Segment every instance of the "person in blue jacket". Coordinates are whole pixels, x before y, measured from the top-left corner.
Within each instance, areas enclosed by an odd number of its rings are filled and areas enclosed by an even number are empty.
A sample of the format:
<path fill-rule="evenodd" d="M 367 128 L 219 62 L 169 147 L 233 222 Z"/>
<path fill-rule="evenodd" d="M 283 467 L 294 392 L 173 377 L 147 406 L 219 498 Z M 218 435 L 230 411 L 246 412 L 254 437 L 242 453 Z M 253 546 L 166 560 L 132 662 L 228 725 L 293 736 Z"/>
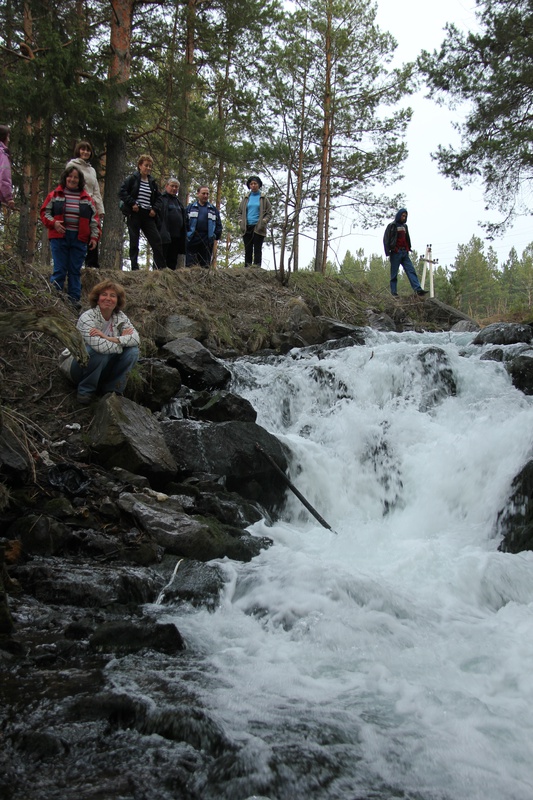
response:
<path fill-rule="evenodd" d="M 209 269 L 211 264 L 215 240 L 220 240 L 222 232 L 222 226 L 220 216 L 216 207 L 209 202 L 209 187 L 200 185 L 197 190 L 197 199 L 187 207 L 187 242 L 186 267 L 196 265 Z"/>
<path fill-rule="evenodd" d="M 400 265 L 403 267 L 413 290 L 421 297 L 429 293 L 423 290 L 409 255 L 412 248 L 407 223 L 408 211 L 404 208 L 400 208 L 397 213 L 394 220 L 386 228 L 383 239 L 385 254 L 390 260 L 391 269 L 390 286 L 391 293 L 394 297 L 398 297 L 397 280 Z"/>

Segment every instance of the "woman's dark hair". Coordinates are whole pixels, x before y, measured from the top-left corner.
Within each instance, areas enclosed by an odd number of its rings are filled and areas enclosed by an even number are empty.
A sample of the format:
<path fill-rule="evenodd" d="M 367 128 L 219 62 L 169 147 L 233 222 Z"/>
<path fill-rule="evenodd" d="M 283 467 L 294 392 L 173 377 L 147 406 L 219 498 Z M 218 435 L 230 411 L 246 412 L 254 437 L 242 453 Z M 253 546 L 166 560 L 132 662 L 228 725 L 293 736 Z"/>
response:
<path fill-rule="evenodd" d="M 80 191 L 85 188 L 85 179 L 83 173 L 75 166 L 73 165 L 66 168 L 62 174 L 60 180 L 60 184 L 63 189 L 66 187 L 66 180 L 69 175 L 74 171 L 78 172 L 79 178 L 79 182 L 78 186 Z"/>
<path fill-rule="evenodd" d="M 125 290 L 120 284 L 110 280 L 105 280 L 95 285 L 90 292 L 88 298 L 90 306 L 94 308 L 97 305 L 99 296 L 103 291 L 110 290 L 114 291 L 117 295 L 117 303 L 116 310 L 123 310 L 126 301 L 125 296 Z"/>
<path fill-rule="evenodd" d="M 81 148 L 88 149 L 90 150 L 92 156 L 94 152 L 90 142 L 84 140 L 77 143 L 74 149 L 73 157 L 76 158 L 80 157 L 80 152 Z"/>
<path fill-rule="evenodd" d="M 10 129 L 8 126 L 4 125 L 0 125 L 0 142 L 5 143 L 9 134 L 10 134 Z"/>

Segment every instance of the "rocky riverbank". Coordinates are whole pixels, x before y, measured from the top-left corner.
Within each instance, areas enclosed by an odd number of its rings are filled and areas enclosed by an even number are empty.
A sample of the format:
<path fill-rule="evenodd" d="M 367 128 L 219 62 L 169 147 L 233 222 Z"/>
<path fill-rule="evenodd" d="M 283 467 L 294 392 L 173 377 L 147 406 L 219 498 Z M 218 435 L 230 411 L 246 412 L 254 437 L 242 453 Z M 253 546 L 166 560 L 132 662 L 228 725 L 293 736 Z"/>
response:
<path fill-rule="evenodd" d="M 184 614 L 195 606 L 216 607 L 232 561 L 249 561 L 272 544 L 267 536 L 253 536 L 246 529 L 260 519 L 273 520 L 282 512 L 291 453 L 257 423 L 253 407 L 231 391 L 231 369 L 235 357 L 274 358 L 293 349 L 294 357 L 318 356 L 331 347 L 356 346 L 364 341 L 368 325 L 385 330 L 476 328 L 475 322 L 433 300 L 379 301 L 363 307 L 352 289 L 333 297 L 331 287 L 310 280 L 305 293 L 277 285 L 274 277 L 252 269 L 219 275 L 194 270 L 176 274 L 120 275 L 129 296 L 128 312 L 143 336 L 143 357 L 124 398 L 108 395 L 89 408 L 76 408 L 74 391 L 56 369 L 60 345 L 43 334 L 11 334 L 2 344 L 2 429 L 0 439 L 0 471 L 2 479 L 2 601 L 0 618 L 1 796 L 12 800 L 84 798 L 209 798 L 211 781 L 229 758 L 238 763 L 238 747 L 205 712 L 195 690 L 197 654 L 190 653 L 178 627 L 164 614 L 167 607 Z M 509 344 L 520 347 L 512 356 L 532 361 L 530 326 L 504 326 L 497 334 L 486 329 L 479 342 L 493 345 L 487 356 L 506 362 Z M 21 306 L 25 295 L 24 278 L 4 291 L 4 310 Z M 510 374 L 530 395 L 526 364 L 508 361 Z M 501 532 L 512 550 L 517 520 L 501 512 Z M 527 497 L 529 473 L 516 484 L 516 496 Z M 47 305 L 69 316 L 70 310 L 51 296 Z M 85 292 L 103 275 L 89 272 L 84 278 Z M 426 363 L 439 363 L 436 353 Z"/>

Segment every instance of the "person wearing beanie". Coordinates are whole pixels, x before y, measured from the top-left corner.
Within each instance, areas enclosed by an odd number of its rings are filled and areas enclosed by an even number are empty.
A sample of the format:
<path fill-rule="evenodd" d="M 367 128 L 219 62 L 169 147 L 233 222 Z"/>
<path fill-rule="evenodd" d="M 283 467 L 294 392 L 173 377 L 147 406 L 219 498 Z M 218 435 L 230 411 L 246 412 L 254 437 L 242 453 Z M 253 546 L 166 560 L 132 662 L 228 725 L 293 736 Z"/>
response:
<path fill-rule="evenodd" d="M 408 253 L 412 250 L 407 223 L 408 211 L 404 208 L 400 208 L 397 213 L 394 220 L 386 227 L 383 239 L 385 254 L 390 260 L 391 270 L 390 287 L 391 293 L 394 297 L 398 297 L 397 284 L 397 279 L 400 266 L 402 266 L 414 291 L 421 297 L 429 293 L 421 288 L 416 272 Z"/>
<path fill-rule="evenodd" d="M 262 190 L 262 180 L 258 176 L 252 175 L 247 179 L 247 187 L 250 191 L 248 195 L 242 199 L 238 210 L 240 230 L 243 236 L 245 251 L 245 267 L 261 266 L 262 256 L 262 247 L 267 231 L 267 226 L 272 216 L 272 210 L 270 202 Z"/>

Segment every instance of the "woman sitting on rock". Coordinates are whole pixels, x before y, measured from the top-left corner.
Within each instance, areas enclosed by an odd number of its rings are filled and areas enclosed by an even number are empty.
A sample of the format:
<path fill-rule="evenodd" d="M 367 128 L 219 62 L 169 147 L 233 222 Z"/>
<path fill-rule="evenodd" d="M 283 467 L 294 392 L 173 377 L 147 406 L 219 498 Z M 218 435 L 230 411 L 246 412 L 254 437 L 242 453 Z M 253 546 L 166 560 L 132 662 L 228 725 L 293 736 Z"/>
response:
<path fill-rule="evenodd" d="M 125 291 L 121 285 L 109 280 L 96 284 L 89 295 L 90 309 L 83 313 L 78 320 L 77 327 L 85 342 L 89 356 L 88 366 L 83 368 L 74 359 L 70 371 L 70 376 L 78 386 L 77 398 L 79 403 L 87 405 L 99 394 L 114 393 L 123 394 L 130 371 L 138 360 L 140 336 L 126 315 L 122 311 L 125 305 Z"/>

